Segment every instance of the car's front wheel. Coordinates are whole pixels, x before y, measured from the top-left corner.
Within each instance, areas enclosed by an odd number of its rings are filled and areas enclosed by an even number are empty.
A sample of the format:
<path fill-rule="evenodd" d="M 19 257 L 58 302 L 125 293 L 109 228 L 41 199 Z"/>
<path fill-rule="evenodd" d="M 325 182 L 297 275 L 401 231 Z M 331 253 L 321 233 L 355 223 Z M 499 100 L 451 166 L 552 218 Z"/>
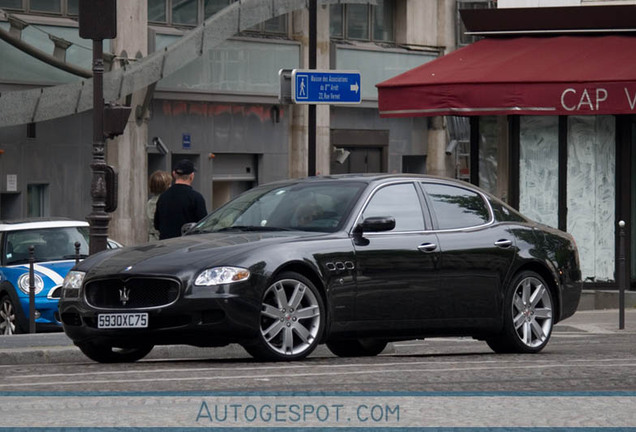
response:
<path fill-rule="evenodd" d="M 382 340 L 366 338 L 364 339 L 340 340 L 327 342 L 327 346 L 332 353 L 340 357 L 352 357 L 375 356 L 381 353 L 387 347 L 387 342 Z"/>
<path fill-rule="evenodd" d="M 7 335 L 19 334 L 24 332 L 20 324 L 18 314 L 16 307 L 10 297 L 5 294 L 0 300 L 0 334 Z"/>
<path fill-rule="evenodd" d="M 510 286 L 505 296 L 503 313 L 504 327 L 501 334 L 487 340 L 488 345 L 497 353 L 536 353 L 540 351 L 548 344 L 553 328 L 553 304 L 552 295 L 548 286 L 541 276 L 534 272 L 526 271 L 516 276 Z"/>
<path fill-rule="evenodd" d="M 153 349 L 153 345 L 149 345 L 132 348 L 119 348 L 104 344 L 94 343 L 85 343 L 78 345 L 80 349 L 86 356 L 95 361 L 101 363 L 123 363 L 134 362 L 143 358 Z"/>
<path fill-rule="evenodd" d="M 298 273 L 287 272 L 280 275 L 265 291 L 262 298 L 258 332 L 258 336 L 253 340 L 244 343 L 244 348 L 254 357 L 260 360 L 271 361 L 285 361 L 302 359 L 309 355 L 319 344 L 326 320 L 324 304 L 320 293 L 311 281 Z"/>

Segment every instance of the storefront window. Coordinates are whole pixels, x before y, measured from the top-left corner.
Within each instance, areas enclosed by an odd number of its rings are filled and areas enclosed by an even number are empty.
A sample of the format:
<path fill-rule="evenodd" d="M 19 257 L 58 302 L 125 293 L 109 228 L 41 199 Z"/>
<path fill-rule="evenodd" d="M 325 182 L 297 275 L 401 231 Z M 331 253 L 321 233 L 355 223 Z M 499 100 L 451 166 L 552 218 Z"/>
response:
<path fill-rule="evenodd" d="M 632 193 L 631 196 L 631 225 L 626 227 L 627 233 L 631 233 L 631 280 L 636 282 L 636 227 L 634 223 L 636 220 L 636 194 Z M 631 146 L 632 150 L 631 165 L 631 190 L 636 192 L 636 120 L 633 120 L 631 126 Z"/>
<path fill-rule="evenodd" d="M 575 238 L 579 251 L 583 280 L 594 282 L 614 281 L 615 231 L 615 122 L 614 116 L 568 116 L 568 129 L 567 133 L 568 149 L 567 184 L 567 229 Z"/>
<path fill-rule="evenodd" d="M 507 160 L 508 156 L 508 133 L 507 118 L 504 116 L 483 116 L 479 118 L 479 130 L 480 134 L 479 147 L 479 186 L 490 193 L 507 202 L 508 198 L 508 164 Z"/>
<path fill-rule="evenodd" d="M 559 129 L 558 116 L 522 116 L 520 120 L 520 152 L 519 175 L 519 210 L 525 215 L 536 221 L 558 228 L 558 170 L 559 164 L 558 153 L 559 144 L 558 137 Z"/>

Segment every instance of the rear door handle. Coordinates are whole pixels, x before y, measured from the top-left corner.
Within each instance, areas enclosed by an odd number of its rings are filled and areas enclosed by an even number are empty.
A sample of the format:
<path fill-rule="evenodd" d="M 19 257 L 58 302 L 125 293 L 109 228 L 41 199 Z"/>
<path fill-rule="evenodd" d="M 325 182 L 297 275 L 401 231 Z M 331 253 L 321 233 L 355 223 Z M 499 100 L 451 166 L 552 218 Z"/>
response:
<path fill-rule="evenodd" d="M 434 243 L 424 243 L 418 246 L 418 250 L 422 251 L 423 252 L 431 252 L 436 250 L 437 249 L 437 245 Z"/>
<path fill-rule="evenodd" d="M 507 248 L 511 246 L 512 245 L 512 241 L 507 239 L 502 239 L 495 242 L 495 246 L 502 248 Z"/>

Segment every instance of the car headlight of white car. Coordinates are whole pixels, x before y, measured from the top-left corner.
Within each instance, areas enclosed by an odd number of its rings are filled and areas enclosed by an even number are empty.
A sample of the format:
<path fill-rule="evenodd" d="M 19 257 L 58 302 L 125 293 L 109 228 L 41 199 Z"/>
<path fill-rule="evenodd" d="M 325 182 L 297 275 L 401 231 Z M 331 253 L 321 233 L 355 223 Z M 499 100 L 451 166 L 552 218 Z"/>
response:
<path fill-rule="evenodd" d="M 210 286 L 226 284 L 244 281 L 248 280 L 250 276 L 250 271 L 246 269 L 237 267 L 227 267 L 216 267 L 204 270 L 196 277 L 194 284 L 197 286 Z"/>
<path fill-rule="evenodd" d="M 77 271 L 70 271 L 66 276 L 63 283 L 63 289 L 75 289 L 79 290 L 81 286 L 85 276 L 85 272 Z"/>
<path fill-rule="evenodd" d="M 29 273 L 23 273 L 18 279 L 18 285 L 21 291 L 25 293 L 25 294 L 29 294 L 30 286 L 30 277 Z M 34 293 L 37 294 L 43 290 L 44 284 L 43 279 L 39 275 L 34 273 L 34 289 L 35 287 Z"/>

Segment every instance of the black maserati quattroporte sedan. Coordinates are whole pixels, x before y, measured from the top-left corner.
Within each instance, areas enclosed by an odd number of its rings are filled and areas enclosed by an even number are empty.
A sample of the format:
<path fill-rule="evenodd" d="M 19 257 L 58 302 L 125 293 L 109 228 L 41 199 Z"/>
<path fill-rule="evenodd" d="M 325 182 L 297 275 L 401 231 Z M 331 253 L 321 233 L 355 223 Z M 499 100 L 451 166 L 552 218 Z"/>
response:
<path fill-rule="evenodd" d="M 574 239 L 568 234 L 532 221 L 482 190 L 460 181 L 417 175 L 347 175 L 289 180 L 263 185 L 247 191 L 189 228 L 182 237 L 93 254 L 74 267 L 65 279 L 59 307 L 64 331 L 89 358 L 99 362 L 128 362 L 142 359 L 155 345 L 184 344 L 207 347 L 238 343 L 259 360 L 297 360 L 306 357 L 322 342 L 337 356 L 377 356 L 392 341 L 439 336 L 468 336 L 485 341 L 495 352 L 537 353 L 549 342 L 554 324 L 574 314 L 581 294 L 579 259 Z"/>

